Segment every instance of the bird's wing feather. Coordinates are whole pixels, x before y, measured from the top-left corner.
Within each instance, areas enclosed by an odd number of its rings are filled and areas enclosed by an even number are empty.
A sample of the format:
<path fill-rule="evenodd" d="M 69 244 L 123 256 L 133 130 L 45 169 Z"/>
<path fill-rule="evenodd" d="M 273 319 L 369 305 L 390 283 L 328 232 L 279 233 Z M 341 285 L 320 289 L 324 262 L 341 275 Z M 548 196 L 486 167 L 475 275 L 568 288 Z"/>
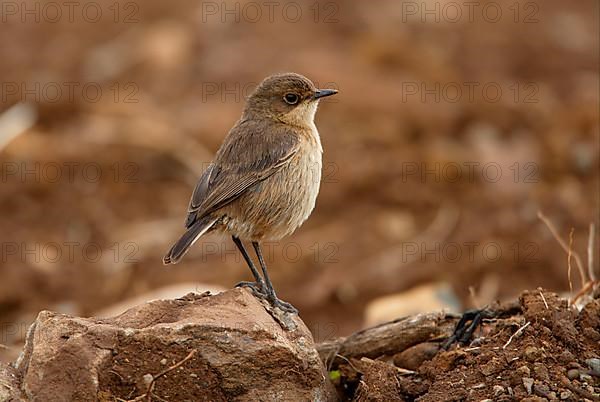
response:
<path fill-rule="evenodd" d="M 193 223 L 196 219 L 198 209 L 206 197 L 208 192 L 210 181 L 213 174 L 217 170 L 215 165 L 212 162 L 208 167 L 203 173 L 196 185 L 193 192 L 189 203 L 188 210 L 188 214 L 185 226 L 189 228 Z"/>
<path fill-rule="evenodd" d="M 193 193 L 188 210 L 188 217 L 186 226 L 191 225 L 199 217 L 204 216 L 221 208 L 241 196 L 248 189 L 275 173 L 289 162 L 299 149 L 299 140 L 297 135 L 283 126 L 268 125 L 252 121 L 245 121 L 235 126 L 228 135 L 220 149 L 213 163 L 209 166 L 200 179 Z"/>

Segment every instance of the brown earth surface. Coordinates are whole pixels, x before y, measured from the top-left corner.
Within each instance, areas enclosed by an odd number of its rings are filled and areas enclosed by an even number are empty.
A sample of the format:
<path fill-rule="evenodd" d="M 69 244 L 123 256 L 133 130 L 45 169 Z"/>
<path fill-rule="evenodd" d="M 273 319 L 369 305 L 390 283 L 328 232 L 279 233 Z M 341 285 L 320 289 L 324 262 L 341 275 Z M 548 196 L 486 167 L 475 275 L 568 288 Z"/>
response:
<path fill-rule="evenodd" d="M 256 299 L 247 291 L 238 289 L 210 296 L 193 294 L 174 300 L 158 300 L 135 307 L 114 318 L 78 318 L 46 311 L 40 313 L 29 335 L 22 356 L 10 366 L 0 365 L 0 401 L 42 400 L 159 401 L 170 400 L 243 401 L 266 400 L 299 401 L 491 401 L 600 401 L 600 292 L 589 298 L 581 311 L 554 293 L 540 289 L 523 293 L 517 302 L 494 304 L 486 309 L 486 317 L 469 345 L 451 345 L 447 350 L 443 347 L 458 321 L 458 316 L 441 313 L 430 313 L 407 317 L 366 329 L 348 336 L 315 345 L 307 328 L 297 316 L 283 313 Z"/>
<path fill-rule="evenodd" d="M 440 339 L 431 339 L 432 333 L 423 332 L 420 337 L 411 336 L 415 343 L 409 349 L 387 350 L 388 355 L 367 358 L 357 354 L 350 358 L 336 359 L 330 366 L 330 376 L 335 379 L 338 391 L 343 400 L 374 401 L 541 401 L 600 401 L 600 298 L 591 301 L 579 312 L 553 293 L 541 290 L 522 293 L 518 306 L 519 313 L 496 319 L 485 320 L 475 340 L 469 346 L 453 347 L 447 351 L 439 351 Z"/>
<path fill-rule="evenodd" d="M 348 335 L 364 326 L 364 308 L 377 297 L 406 291 L 417 285 L 441 281 L 450 283 L 463 308 L 516 298 L 523 289 L 542 287 L 559 293 L 569 290 L 565 254 L 536 214 L 540 208 L 553 221 L 564 240 L 574 227 L 573 250 L 585 256 L 589 222 L 598 222 L 599 186 L 598 1 L 540 1 L 535 23 L 513 22 L 512 0 L 497 2 L 506 11 L 501 22 L 424 23 L 417 17 L 403 21 L 397 0 L 384 0 L 373 6 L 368 2 L 323 2 L 337 6 L 336 23 L 266 23 L 203 21 L 201 2 L 148 0 L 138 4 L 137 24 L 114 23 L 110 17 L 91 24 L 81 20 L 23 24 L 18 16 L 0 24 L 0 73 L 3 83 L 32 87 L 53 83 L 97 83 L 106 95 L 94 103 L 79 94 L 72 101 L 63 96 L 57 101 L 3 92 L 0 114 L 22 100 L 32 104 L 38 116 L 36 123 L 1 149 L 0 226 L 0 361 L 13 361 L 23 346 L 27 331 L 41 309 L 89 317 L 121 301 L 146 294 L 165 285 L 194 282 L 229 287 L 250 275 L 229 239 L 206 237 L 176 268 L 163 268 L 160 257 L 180 234 L 191 188 L 242 110 L 243 94 L 227 95 L 226 90 L 255 83 L 272 72 L 293 70 L 340 89 L 337 99 L 322 103 L 316 118 L 324 148 L 325 177 L 314 214 L 297 233 L 273 247 L 267 258 L 278 295 L 295 305 L 317 341 Z M 498 102 L 489 102 L 479 91 L 473 101 L 464 96 L 457 102 L 404 95 L 404 84 L 457 84 L 472 82 L 500 84 L 505 94 Z M 469 178 L 465 163 L 498 164 L 504 173 L 498 182 L 477 172 Z M 458 181 L 438 168 L 457 165 L 463 170 Z M 126 84 L 137 90 L 134 103 L 123 102 Z M 445 246 L 458 245 L 463 255 L 455 258 Z M 52 180 L 55 165 L 62 167 L 60 180 Z M 218 86 L 217 94 L 207 93 L 206 84 Z M 97 169 L 103 173 L 97 180 L 86 177 Z M 57 244 L 63 257 L 52 258 Z M 577 288 L 579 279 L 573 269 L 573 282 Z M 68 244 L 76 243 L 72 259 Z"/>

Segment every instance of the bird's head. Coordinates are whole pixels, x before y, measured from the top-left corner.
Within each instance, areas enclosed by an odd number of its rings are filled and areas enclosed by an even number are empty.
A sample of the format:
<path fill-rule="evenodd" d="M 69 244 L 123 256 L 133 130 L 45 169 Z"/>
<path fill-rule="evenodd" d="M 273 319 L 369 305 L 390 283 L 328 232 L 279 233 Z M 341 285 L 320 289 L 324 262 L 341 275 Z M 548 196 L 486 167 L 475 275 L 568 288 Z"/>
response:
<path fill-rule="evenodd" d="M 324 97 L 336 94 L 338 91 L 334 89 L 317 89 L 309 79 L 299 74 L 293 73 L 284 73 L 270 76 L 263 80 L 248 98 L 244 113 L 276 119 L 288 124 L 303 126 L 312 124 L 319 100 Z"/>

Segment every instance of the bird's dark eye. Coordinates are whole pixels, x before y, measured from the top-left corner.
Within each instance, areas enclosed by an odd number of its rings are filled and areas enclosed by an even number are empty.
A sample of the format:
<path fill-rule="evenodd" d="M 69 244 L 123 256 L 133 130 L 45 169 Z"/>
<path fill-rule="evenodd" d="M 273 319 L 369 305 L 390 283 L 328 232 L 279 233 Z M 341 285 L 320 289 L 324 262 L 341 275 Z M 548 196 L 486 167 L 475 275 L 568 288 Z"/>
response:
<path fill-rule="evenodd" d="M 288 93 L 284 95 L 284 101 L 289 104 L 292 105 L 293 105 L 297 104 L 299 100 L 299 96 L 296 94 L 292 93 Z"/>

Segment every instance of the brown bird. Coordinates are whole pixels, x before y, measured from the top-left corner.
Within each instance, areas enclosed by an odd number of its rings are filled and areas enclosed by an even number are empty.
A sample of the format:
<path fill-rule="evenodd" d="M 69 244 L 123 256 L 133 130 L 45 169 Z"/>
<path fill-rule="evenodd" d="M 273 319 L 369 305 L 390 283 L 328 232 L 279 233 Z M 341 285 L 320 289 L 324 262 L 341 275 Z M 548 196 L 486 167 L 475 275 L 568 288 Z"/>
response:
<path fill-rule="evenodd" d="M 293 73 L 286 73 L 271 76 L 265 79 L 248 98 L 241 118 L 229 132 L 212 162 L 201 176 L 191 196 L 186 223 L 187 231 L 172 247 L 163 259 L 164 264 L 177 263 L 195 242 L 205 233 L 215 231 L 231 235 L 233 240 L 252 272 L 255 282 L 242 282 L 237 285 L 251 288 L 255 295 L 266 299 L 274 306 L 288 312 L 298 313 L 292 305 L 278 299 L 272 285 L 260 247 L 260 241 L 276 241 L 293 232 L 308 218 L 314 208 L 320 185 L 322 162 L 322 147 L 314 118 L 320 98 L 336 94 L 338 90 L 328 89 L 319 89 L 306 77 Z M 241 241 L 250 241 L 258 258 L 264 278 L 259 273 Z"/>

